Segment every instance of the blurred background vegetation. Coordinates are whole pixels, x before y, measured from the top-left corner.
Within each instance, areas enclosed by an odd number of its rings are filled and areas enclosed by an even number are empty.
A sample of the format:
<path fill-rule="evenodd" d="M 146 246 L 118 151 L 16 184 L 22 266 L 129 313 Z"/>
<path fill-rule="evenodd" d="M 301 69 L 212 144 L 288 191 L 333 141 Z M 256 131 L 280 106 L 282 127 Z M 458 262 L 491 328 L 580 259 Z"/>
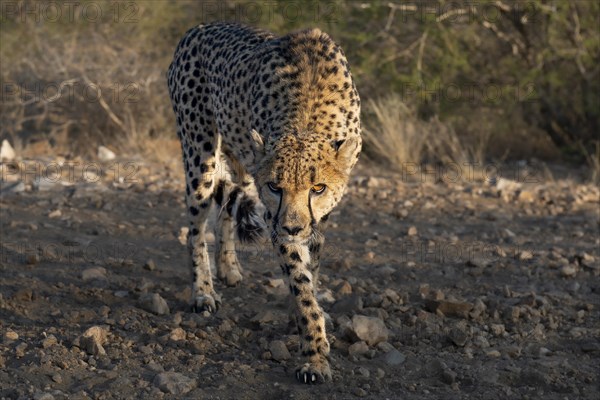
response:
<path fill-rule="evenodd" d="M 234 21 L 265 28 L 280 34 L 307 27 L 320 27 L 340 43 L 349 59 L 363 103 L 363 119 L 366 141 L 366 153 L 371 159 L 393 166 L 403 162 L 478 161 L 534 158 L 598 166 L 598 131 L 600 127 L 600 3 L 596 1 L 533 0 L 529 1 L 296 1 L 133 1 L 59 2 L 3 1 L 0 24 L 1 95 L 0 139 L 8 138 L 21 151 L 37 147 L 49 152 L 92 156 L 99 143 L 123 151 L 157 151 L 165 140 L 175 139 L 174 122 L 164 76 L 177 43 L 185 31 L 198 23 L 220 20 Z"/>

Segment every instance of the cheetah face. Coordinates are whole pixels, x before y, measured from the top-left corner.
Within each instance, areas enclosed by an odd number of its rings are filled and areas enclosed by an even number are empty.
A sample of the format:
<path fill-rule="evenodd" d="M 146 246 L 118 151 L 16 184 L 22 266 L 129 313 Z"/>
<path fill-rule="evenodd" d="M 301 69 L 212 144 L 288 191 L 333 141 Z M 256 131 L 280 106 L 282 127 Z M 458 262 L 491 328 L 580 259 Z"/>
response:
<path fill-rule="evenodd" d="M 255 176 L 260 198 L 267 210 L 265 217 L 267 223 L 272 225 L 272 237 L 281 243 L 306 243 L 315 232 L 319 222 L 330 213 L 343 196 L 349 174 L 360 148 L 360 138 L 355 138 L 329 143 L 308 143 L 292 138 L 288 140 L 280 140 L 272 149 L 264 150 Z"/>

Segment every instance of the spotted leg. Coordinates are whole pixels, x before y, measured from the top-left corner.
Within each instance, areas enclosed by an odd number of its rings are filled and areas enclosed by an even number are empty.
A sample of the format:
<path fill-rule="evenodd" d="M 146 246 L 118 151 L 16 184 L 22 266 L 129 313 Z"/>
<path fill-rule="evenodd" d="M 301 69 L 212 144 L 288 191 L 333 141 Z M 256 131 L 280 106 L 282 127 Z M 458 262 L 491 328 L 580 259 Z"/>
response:
<path fill-rule="evenodd" d="M 221 180 L 218 185 L 215 191 L 215 198 L 216 202 L 219 207 L 218 214 L 218 219 L 216 227 L 215 250 L 215 258 L 218 278 L 228 286 L 236 286 L 242 281 L 241 266 L 237 258 L 235 246 L 235 223 L 233 211 L 238 196 L 242 193 L 239 187 L 226 180 Z"/>
<path fill-rule="evenodd" d="M 201 133 L 193 134 L 181 128 L 182 145 L 184 166 L 186 171 L 186 201 L 189 219 L 188 248 L 193 279 L 192 284 L 192 311 L 197 312 L 207 311 L 211 313 L 216 311 L 220 303 L 220 296 L 214 291 L 209 258 L 205 234 L 206 226 L 213 198 L 213 192 L 215 185 L 214 178 L 216 172 L 219 168 L 217 155 L 220 147 L 209 126 L 195 126 L 195 131 Z M 202 137 L 207 137 L 203 146 L 200 141 Z M 216 142 L 216 147 L 212 144 Z"/>
<path fill-rule="evenodd" d="M 308 362 L 296 369 L 296 377 L 301 383 L 311 384 L 331 380 L 331 372 L 327 358 L 330 350 L 329 343 L 326 336 L 324 316 L 315 296 L 315 282 L 313 274 L 310 269 L 311 264 L 309 248 L 307 245 L 293 244 L 281 244 L 278 249 L 282 260 L 282 270 L 287 278 L 296 315 L 300 339 L 300 347 L 302 355 L 308 358 Z"/>

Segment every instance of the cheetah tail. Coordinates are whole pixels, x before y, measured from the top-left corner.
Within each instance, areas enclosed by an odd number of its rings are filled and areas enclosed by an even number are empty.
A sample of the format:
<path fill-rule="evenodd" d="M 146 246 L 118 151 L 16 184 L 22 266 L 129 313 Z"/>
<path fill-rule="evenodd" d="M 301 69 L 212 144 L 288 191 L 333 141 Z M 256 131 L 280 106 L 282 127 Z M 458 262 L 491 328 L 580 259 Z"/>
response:
<path fill-rule="evenodd" d="M 247 194 L 245 193 L 237 198 L 238 203 L 235 211 L 235 219 L 237 223 L 237 230 L 238 238 L 243 242 L 255 242 L 260 240 L 266 230 L 266 227 L 258 209 L 260 206 L 256 200 Z"/>

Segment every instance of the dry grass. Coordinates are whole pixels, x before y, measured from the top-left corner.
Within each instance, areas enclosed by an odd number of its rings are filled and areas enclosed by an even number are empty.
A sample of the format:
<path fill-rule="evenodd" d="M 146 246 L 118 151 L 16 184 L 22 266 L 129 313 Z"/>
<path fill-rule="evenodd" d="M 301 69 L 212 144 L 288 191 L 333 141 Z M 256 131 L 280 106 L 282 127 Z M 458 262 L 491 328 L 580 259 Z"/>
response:
<path fill-rule="evenodd" d="M 168 64 L 155 58 L 140 46 L 132 45 L 126 31 L 116 34 L 111 33 L 109 24 L 99 25 L 100 30 L 82 28 L 83 23 L 75 22 L 63 28 L 49 24 L 30 25 L 16 24 L 14 28 L 3 31 L 3 43 L 6 47 L 2 52 L 3 64 L 0 76 L 5 91 L 1 103 L 3 111 L 0 117 L 0 137 L 9 138 L 20 150 L 37 145 L 57 154 L 76 154 L 93 158 L 99 144 L 125 152 L 143 152 L 148 141 L 164 137 L 175 138 L 174 118 L 168 96 L 164 74 Z"/>
<path fill-rule="evenodd" d="M 594 145 L 594 150 L 590 151 L 584 146 L 580 144 L 582 154 L 584 155 L 586 163 L 589 169 L 589 178 L 592 183 L 596 184 L 600 184 L 600 141 L 596 141 Z"/>
<path fill-rule="evenodd" d="M 368 101 L 363 132 L 366 151 L 372 158 L 382 161 L 399 169 L 406 163 L 438 163 L 463 162 L 469 159 L 469 153 L 464 147 L 451 127 L 443 123 L 435 116 L 428 121 L 419 119 L 415 111 L 408 107 L 402 100 L 399 95 L 393 94 L 386 97 Z"/>

